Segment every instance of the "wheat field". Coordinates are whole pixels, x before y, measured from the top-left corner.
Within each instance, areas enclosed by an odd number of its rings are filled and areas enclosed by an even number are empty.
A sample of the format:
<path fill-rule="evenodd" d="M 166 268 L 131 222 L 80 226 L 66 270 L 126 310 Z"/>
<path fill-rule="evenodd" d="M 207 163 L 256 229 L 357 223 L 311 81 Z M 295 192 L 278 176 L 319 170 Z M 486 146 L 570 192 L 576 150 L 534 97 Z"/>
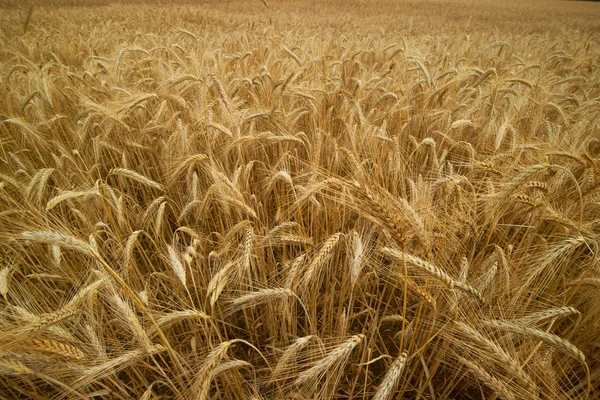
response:
<path fill-rule="evenodd" d="M 0 0 L 0 399 L 429 399 L 600 399 L 600 4 L 564 1 L 517 2 L 350 0 L 346 1 L 234 0 L 164 3 L 157 1 L 58 0 L 28 4 L 15 0 Z"/>

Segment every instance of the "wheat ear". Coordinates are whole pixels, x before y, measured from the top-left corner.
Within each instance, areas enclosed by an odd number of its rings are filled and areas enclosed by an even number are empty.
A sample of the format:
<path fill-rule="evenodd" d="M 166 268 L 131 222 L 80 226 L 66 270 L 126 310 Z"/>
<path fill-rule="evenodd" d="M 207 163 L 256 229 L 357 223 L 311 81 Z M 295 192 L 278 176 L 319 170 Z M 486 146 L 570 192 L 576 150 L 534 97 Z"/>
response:
<path fill-rule="evenodd" d="M 17 360 L 13 360 L 6 358 L 2 358 L 4 359 L 0 359 L 0 374 L 4 375 L 4 374 L 8 375 L 12 374 L 21 375 L 29 375 L 35 372 L 26 366 L 21 362 Z"/>
<path fill-rule="evenodd" d="M 76 347 L 71 345 L 59 342 L 54 340 L 34 338 L 30 338 L 20 343 L 20 346 L 24 349 L 45 352 L 79 360 L 84 359 L 84 353 Z"/>
<path fill-rule="evenodd" d="M 507 400 L 516 400 L 514 394 L 509 391 L 505 384 L 500 381 L 478 365 L 459 356 L 458 358 L 477 378 L 485 384 L 491 389 L 499 396 Z"/>
<path fill-rule="evenodd" d="M 162 190 L 164 189 L 162 185 L 158 183 L 135 171 L 129 169 L 123 168 L 113 168 L 109 173 L 109 175 L 117 175 L 125 177 L 135 181 L 144 185 L 158 190 Z"/>
<path fill-rule="evenodd" d="M 355 335 L 332 350 L 329 354 L 319 361 L 309 369 L 300 373 L 295 381 L 295 385 L 303 386 L 309 388 L 313 388 L 317 387 L 320 380 L 328 370 L 338 370 L 343 366 L 354 348 L 364 339 L 364 335 L 360 334 L 361 335 Z"/>
<path fill-rule="evenodd" d="M 512 322 L 520 324 L 526 324 L 539 323 L 544 320 L 556 318 L 561 318 L 573 315 L 577 315 L 581 319 L 581 312 L 574 308 L 570 306 L 560 307 L 552 308 L 545 310 L 529 314 L 517 319 L 513 320 Z"/>
<path fill-rule="evenodd" d="M 351 254 L 350 261 L 350 273 L 352 288 L 356 285 L 361 271 L 364 254 L 364 245 L 359 233 L 353 230 L 350 236 L 350 250 Z"/>
<path fill-rule="evenodd" d="M 9 274 L 11 270 L 9 267 L 5 267 L 1 269 L 0 270 L 0 293 L 4 298 L 6 301 L 9 289 L 9 278 L 10 280 Z"/>
<path fill-rule="evenodd" d="M 407 358 L 407 352 L 402 352 L 399 357 L 395 360 L 383 379 L 376 392 L 372 400 L 385 400 L 390 399 L 397 385 L 402 372 L 406 364 Z"/>
<path fill-rule="evenodd" d="M 232 301 L 232 305 L 233 305 L 235 309 L 240 309 L 244 308 L 248 306 L 254 306 L 274 300 L 286 298 L 296 296 L 290 289 L 284 288 L 273 288 L 271 289 L 263 289 L 255 292 L 249 293 L 236 299 Z"/>
<path fill-rule="evenodd" d="M 570 342 L 554 334 L 548 333 L 536 328 L 529 327 L 518 325 L 513 323 L 495 320 L 484 321 L 487 325 L 506 331 L 533 337 L 546 343 L 562 351 L 566 354 L 578 360 L 583 364 L 585 364 L 585 356 L 582 351 Z"/>
<path fill-rule="evenodd" d="M 504 349 L 472 327 L 462 322 L 455 322 L 457 328 L 467 336 L 492 352 L 496 356 L 493 358 L 500 362 L 510 371 L 520 378 L 529 388 L 536 389 L 536 385 L 531 378 L 517 361 L 517 360 L 510 356 Z"/>
<path fill-rule="evenodd" d="M 308 335 L 297 339 L 291 344 L 286 348 L 282 355 L 279 359 L 276 366 L 273 371 L 271 375 L 270 381 L 274 381 L 278 379 L 291 362 L 297 357 L 298 353 L 308 345 L 312 340 L 317 337 L 314 335 Z"/>
<path fill-rule="evenodd" d="M 185 288 L 186 286 L 186 270 L 179 258 L 176 252 L 172 246 L 168 245 L 167 247 L 169 256 L 168 261 L 169 265 L 172 269 L 177 277 Z"/>
<path fill-rule="evenodd" d="M 92 255 L 92 249 L 89 244 L 80 239 L 74 237 L 70 235 L 55 232 L 43 231 L 28 231 L 20 233 L 22 238 L 33 242 L 37 242 L 60 246 L 68 249 L 75 250 L 88 255 Z"/>
<path fill-rule="evenodd" d="M 335 248 L 339 241 L 342 235 L 341 233 L 337 233 L 330 236 L 325 242 L 319 251 L 318 251 L 309 265 L 305 274 L 302 280 L 304 286 L 309 287 L 310 283 L 315 281 L 320 274 L 324 265 L 332 256 L 334 252 Z"/>
<path fill-rule="evenodd" d="M 419 268 L 443 283 L 451 289 L 454 287 L 454 280 L 447 274 L 436 266 L 420 258 L 401 251 L 386 247 L 380 249 L 381 253 L 390 258 L 392 258 L 398 261 L 404 261 Z"/>

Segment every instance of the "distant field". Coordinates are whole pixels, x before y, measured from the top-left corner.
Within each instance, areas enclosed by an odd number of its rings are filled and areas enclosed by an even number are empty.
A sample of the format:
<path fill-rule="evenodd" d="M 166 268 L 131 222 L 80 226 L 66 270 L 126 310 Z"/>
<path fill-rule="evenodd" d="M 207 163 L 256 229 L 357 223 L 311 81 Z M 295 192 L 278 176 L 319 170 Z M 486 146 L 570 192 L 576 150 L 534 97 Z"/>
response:
<path fill-rule="evenodd" d="M 592 2 L 390 1 L 149 1 L 57 0 L 51 3 L 0 0 L 0 398 L 13 399 L 509 399 L 600 399 L 600 119 L 600 5 Z"/>

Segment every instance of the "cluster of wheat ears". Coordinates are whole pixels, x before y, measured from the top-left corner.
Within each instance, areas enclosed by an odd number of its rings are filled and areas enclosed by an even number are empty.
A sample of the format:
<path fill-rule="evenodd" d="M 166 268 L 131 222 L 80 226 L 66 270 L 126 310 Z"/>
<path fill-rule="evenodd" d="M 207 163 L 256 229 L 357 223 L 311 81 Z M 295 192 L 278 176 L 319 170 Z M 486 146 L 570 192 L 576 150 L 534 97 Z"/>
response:
<path fill-rule="evenodd" d="M 445 399 L 588 399 L 600 383 L 600 52 L 598 8 L 552 4 L 551 8 L 470 3 L 359 1 L 304 5 L 293 0 L 247 3 L 241 1 L 190 5 L 70 3 L 23 8 L 6 1 L 0 22 L 0 397 L 42 399 Z"/>

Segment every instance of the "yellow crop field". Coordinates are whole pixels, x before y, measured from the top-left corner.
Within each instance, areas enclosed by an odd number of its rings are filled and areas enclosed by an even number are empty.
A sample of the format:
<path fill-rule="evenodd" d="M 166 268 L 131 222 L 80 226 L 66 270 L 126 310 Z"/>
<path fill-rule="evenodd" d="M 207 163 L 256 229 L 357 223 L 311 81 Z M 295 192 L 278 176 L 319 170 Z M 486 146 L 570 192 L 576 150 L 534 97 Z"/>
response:
<path fill-rule="evenodd" d="M 178 399 L 182 400 L 269 399 L 453 399 L 556 400 L 600 398 L 600 3 L 571 1 L 373 0 L 324 1 L 274 0 L 142 1 L 71 0 L 37 1 L 0 0 L 0 399 Z"/>

